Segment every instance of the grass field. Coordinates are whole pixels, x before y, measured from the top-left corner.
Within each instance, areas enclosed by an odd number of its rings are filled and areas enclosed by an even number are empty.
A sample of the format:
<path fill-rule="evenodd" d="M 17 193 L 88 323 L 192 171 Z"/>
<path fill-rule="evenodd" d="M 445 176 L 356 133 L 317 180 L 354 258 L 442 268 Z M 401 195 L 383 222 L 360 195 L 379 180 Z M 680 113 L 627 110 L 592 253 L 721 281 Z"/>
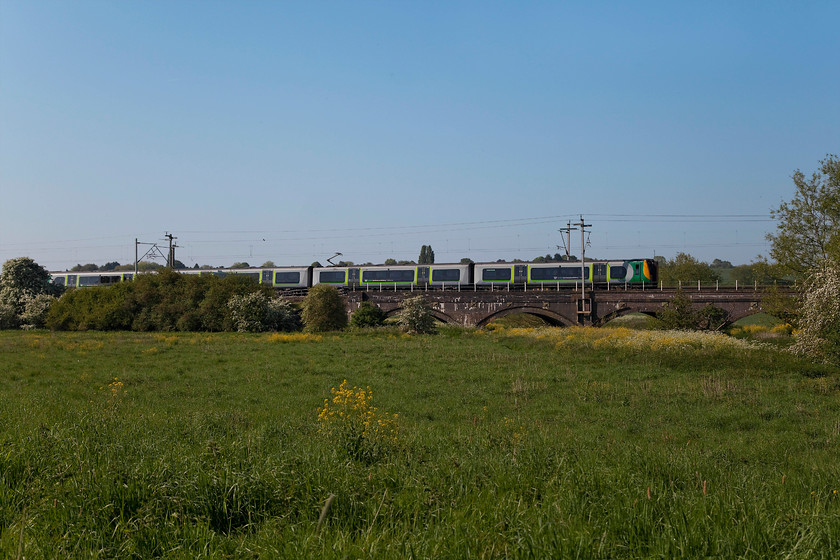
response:
<path fill-rule="evenodd" d="M 276 335 L 0 332 L 0 558 L 668 558 L 672 557 L 829 558 L 840 556 L 840 371 L 794 358 L 773 346 L 723 336 L 609 329 L 507 329 L 492 332 L 446 329 L 436 336 L 406 336 L 393 331 L 317 335 Z"/>

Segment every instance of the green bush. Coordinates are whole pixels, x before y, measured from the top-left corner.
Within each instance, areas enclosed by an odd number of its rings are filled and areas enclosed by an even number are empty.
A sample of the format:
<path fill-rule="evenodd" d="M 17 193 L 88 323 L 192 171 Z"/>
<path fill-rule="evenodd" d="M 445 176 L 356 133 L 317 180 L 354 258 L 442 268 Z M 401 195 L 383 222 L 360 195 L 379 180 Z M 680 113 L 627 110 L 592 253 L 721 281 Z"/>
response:
<path fill-rule="evenodd" d="M 727 323 L 729 316 L 728 312 L 716 306 L 709 304 L 698 310 L 693 309 L 691 299 L 679 288 L 673 296 L 657 314 L 657 318 L 661 321 L 661 328 L 665 329 L 686 330 L 718 330 Z"/>
<path fill-rule="evenodd" d="M 281 304 L 269 303 L 273 294 L 271 288 L 257 284 L 247 277 L 233 275 L 222 278 L 214 276 L 183 275 L 166 269 L 156 274 L 143 274 L 133 281 L 114 285 L 69 290 L 52 307 L 46 319 L 46 325 L 53 330 L 123 330 L 146 331 L 226 331 L 237 330 L 241 327 L 228 304 L 235 297 L 241 298 L 250 294 L 260 294 L 256 298 L 264 301 L 264 315 L 261 320 L 268 330 L 293 330 L 297 320 L 295 310 Z"/>
<path fill-rule="evenodd" d="M 350 322 L 351 326 L 359 328 L 376 327 L 383 326 L 386 318 L 386 313 L 380 308 L 369 301 L 361 302 L 359 307 L 353 313 Z"/>
<path fill-rule="evenodd" d="M 310 332 L 318 332 L 338 330 L 344 329 L 347 325 L 347 317 L 344 299 L 334 287 L 323 284 L 318 284 L 310 289 L 303 303 L 302 319 L 306 330 Z"/>

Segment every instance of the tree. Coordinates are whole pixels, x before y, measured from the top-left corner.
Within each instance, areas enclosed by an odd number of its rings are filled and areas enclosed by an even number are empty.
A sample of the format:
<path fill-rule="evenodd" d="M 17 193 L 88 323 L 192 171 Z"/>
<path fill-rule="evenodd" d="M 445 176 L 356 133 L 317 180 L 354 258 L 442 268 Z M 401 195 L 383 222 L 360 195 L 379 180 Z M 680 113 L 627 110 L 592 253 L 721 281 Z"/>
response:
<path fill-rule="evenodd" d="M 430 334 L 435 332 L 435 319 L 430 306 L 423 296 L 417 296 L 415 297 L 407 298 L 403 300 L 402 308 L 397 316 L 400 327 L 406 332 L 412 334 Z"/>
<path fill-rule="evenodd" d="M 666 261 L 665 264 L 660 266 L 659 273 L 660 279 L 666 284 L 688 283 L 705 282 L 713 282 L 720 279 L 719 275 L 708 263 L 700 261 L 688 254 L 680 252 L 676 255 L 674 259 Z"/>
<path fill-rule="evenodd" d="M 317 284 L 310 289 L 302 305 L 303 309 L 302 317 L 306 330 L 312 332 L 319 332 L 345 329 L 347 321 L 346 305 L 341 295 L 334 287 L 323 284 Z"/>
<path fill-rule="evenodd" d="M 368 301 L 364 301 L 360 305 L 352 314 L 350 322 L 351 326 L 361 328 L 382 326 L 386 318 L 386 313 L 380 308 L 374 304 Z"/>
<path fill-rule="evenodd" d="M 384 261 L 384 265 L 388 266 L 392 266 L 397 264 L 397 263 L 396 259 L 392 258 L 389 258 Z"/>
<path fill-rule="evenodd" d="M 100 269 L 96 264 L 90 263 L 84 265 L 78 264 L 74 266 L 69 270 L 72 272 L 92 272 L 97 271 Z"/>
<path fill-rule="evenodd" d="M 276 268 L 276 267 L 275 263 L 271 260 L 267 260 L 267 261 L 263 263 L 260 267 L 261 268 Z"/>
<path fill-rule="evenodd" d="M 821 161 L 819 171 L 813 173 L 809 180 L 798 168 L 792 177 L 796 190 L 794 197 L 790 202 L 784 202 L 775 210 L 771 210 L 771 216 L 778 221 L 777 232 L 766 236 L 772 245 L 770 255 L 783 267 L 800 277 L 806 276 L 809 270 L 819 267 L 823 261 L 832 256 L 835 261 L 840 260 L 840 158 L 834 155 L 829 155 Z"/>
<path fill-rule="evenodd" d="M 684 330 L 719 330 L 728 322 L 729 316 L 728 312 L 716 306 L 709 304 L 697 310 L 693 308 L 691 299 L 679 288 L 669 302 L 657 313 L 657 317 L 661 322 L 662 328 Z"/>
<path fill-rule="evenodd" d="M 422 245 L 420 253 L 418 260 L 418 264 L 434 264 L 435 260 L 435 255 L 431 245 Z"/>
<path fill-rule="evenodd" d="M 244 269 L 251 268 L 250 264 L 246 262 L 236 262 L 232 264 L 230 268 L 233 269 Z"/>
<path fill-rule="evenodd" d="M 291 303 L 272 296 L 263 291 L 256 291 L 247 294 L 235 295 L 229 300 L 227 305 L 231 315 L 231 319 L 234 329 L 239 332 L 290 331 L 298 330 L 300 326 L 299 314 Z"/>
<path fill-rule="evenodd" d="M 803 286 L 802 307 L 800 318 L 800 329 L 796 337 L 796 342 L 792 348 L 795 353 L 811 357 L 840 366 L 840 267 L 840 260 L 829 257 L 820 266 L 810 273 Z"/>
<path fill-rule="evenodd" d="M 43 320 L 49 307 L 57 295 L 61 293 L 61 288 L 51 283 L 49 271 L 37 264 L 33 259 L 26 257 L 7 260 L 4 264 L 0 276 L 0 328 L 14 328 L 20 325 L 26 327 L 38 327 L 43 325 Z"/>
<path fill-rule="evenodd" d="M 463 257 L 465 258 L 460 259 L 460 264 L 473 264 L 474 262 L 473 260 L 467 257 Z"/>

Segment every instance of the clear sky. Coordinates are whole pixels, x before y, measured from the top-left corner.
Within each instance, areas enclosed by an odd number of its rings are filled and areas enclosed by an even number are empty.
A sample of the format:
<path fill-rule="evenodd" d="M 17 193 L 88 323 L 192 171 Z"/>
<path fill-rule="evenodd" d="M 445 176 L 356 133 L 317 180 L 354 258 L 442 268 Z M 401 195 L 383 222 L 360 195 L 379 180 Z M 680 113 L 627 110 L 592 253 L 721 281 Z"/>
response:
<path fill-rule="evenodd" d="M 706 261 L 719 258 L 741 265 L 768 251 L 765 234 L 775 229 L 768 212 L 793 196 L 792 172 L 812 173 L 827 153 L 840 153 L 840 2 L 711 1 L 707 2 L 450 2 L 88 1 L 0 0 L 0 260 L 28 255 L 50 270 L 62 270 L 78 263 L 134 262 L 134 240 L 156 242 L 168 231 L 178 237 L 177 258 L 187 264 L 229 265 L 236 261 L 308 264 L 340 252 L 352 262 L 417 259 L 421 244 L 432 244 L 438 262 L 529 258 L 559 251 L 560 228 L 582 216 L 592 225 L 587 257 L 632 258 L 687 252 Z M 580 236 L 574 231 L 572 254 L 580 255 Z"/>

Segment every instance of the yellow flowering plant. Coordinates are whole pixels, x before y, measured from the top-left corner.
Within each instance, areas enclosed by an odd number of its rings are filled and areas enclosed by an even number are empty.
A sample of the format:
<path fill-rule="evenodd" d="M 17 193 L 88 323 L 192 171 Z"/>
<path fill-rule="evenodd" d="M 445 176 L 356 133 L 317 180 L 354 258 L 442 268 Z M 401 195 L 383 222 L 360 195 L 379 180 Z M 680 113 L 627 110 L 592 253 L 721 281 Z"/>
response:
<path fill-rule="evenodd" d="M 318 416 L 319 431 L 329 437 L 337 439 L 350 456 L 356 459 L 375 460 L 379 458 L 398 441 L 398 415 L 381 412 L 373 405 L 373 396 L 370 388 L 350 387 L 345 379 L 338 388 L 331 388 L 332 398 L 326 398 Z"/>

